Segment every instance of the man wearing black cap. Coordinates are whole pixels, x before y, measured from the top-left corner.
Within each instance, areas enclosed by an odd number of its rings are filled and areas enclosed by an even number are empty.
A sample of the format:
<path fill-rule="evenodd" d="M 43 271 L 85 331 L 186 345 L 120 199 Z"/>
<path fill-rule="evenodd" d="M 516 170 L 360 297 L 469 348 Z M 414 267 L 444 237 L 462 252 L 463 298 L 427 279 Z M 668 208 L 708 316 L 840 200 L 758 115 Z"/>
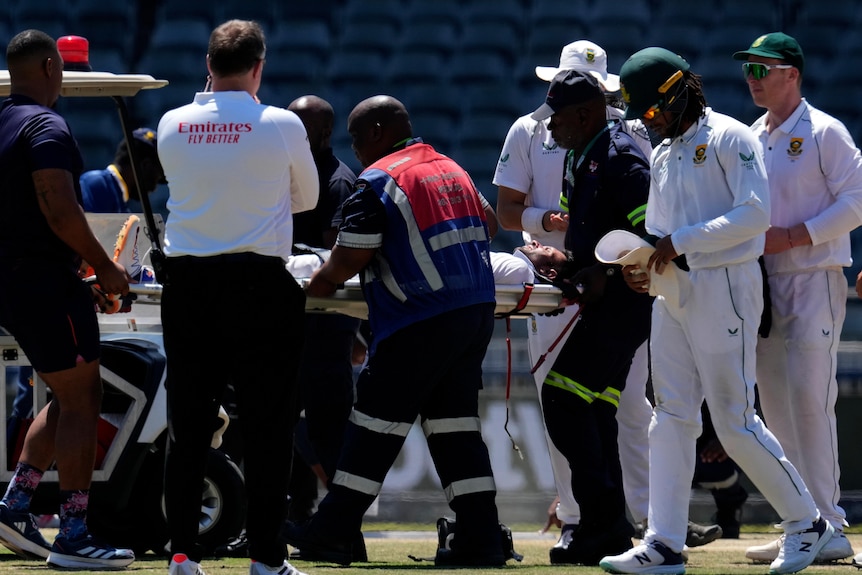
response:
<path fill-rule="evenodd" d="M 80 178 L 84 211 L 96 213 L 127 213 L 139 210 L 140 195 L 132 167 L 129 149 L 124 138 L 118 145 L 112 164 L 103 170 L 93 170 L 83 173 Z M 138 163 L 137 175 L 141 186 L 147 193 L 152 193 L 159 184 L 167 183 L 157 152 L 157 132 L 144 126 L 133 131 L 132 151 Z"/>
<path fill-rule="evenodd" d="M 564 242 L 577 272 L 569 278 L 556 278 L 574 285 L 582 284 L 580 320 L 575 325 L 543 383 L 541 393 L 544 420 L 550 438 L 572 468 L 572 490 L 582 515 L 567 548 L 568 562 L 594 566 L 602 556 L 630 549 L 633 530 L 626 518 L 618 449 L 616 411 L 634 353 L 648 335 L 651 298 L 646 293 L 636 294 L 626 287 L 617 267 L 598 263 L 593 252 L 601 236 L 614 229 L 626 229 L 645 236 L 643 221 L 649 182 L 648 162 L 634 140 L 622 128 L 620 122 L 607 122 L 604 93 L 591 75 L 572 70 L 559 72 L 550 84 L 545 103 L 531 115 L 537 122 L 550 118 L 548 127 L 556 143 L 567 150 L 562 186 L 564 191 L 562 201 L 568 203 L 569 223 Z"/>
<path fill-rule="evenodd" d="M 676 256 L 686 255 L 690 284 L 675 303 L 658 296 L 653 305 L 651 336 L 652 379 L 656 401 L 650 432 L 650 494 L 649 525 L 642 544 L 623 554 L 602 558 L 600 566 L 611 573 L 685 573 L 681 552 L 685 541 L 690 485 L 695 463 L 695 444 L 700 431 L 700 407 L 706 399 L 717 435 L 725 449 L 779 513 L 785 533 L 779 554 L 770 567 L 770 574 L 791 573 L 804 569 L 832 536 L 833 527 L 821 517 L 799 473 L 785 455 L 780 444 L 754 410 L 755 354 L 758 327 L 763 307 L 762 274 L 757 259 L 763 251 L 764 233 L 769 225 L 770 210 L 768 185 L 756 138 L 746 126 L 707 107 L 700 80 L 683 58 L 665 49 L 653 47 L 634 53 L 621 68 L 622 92 L 628 105 L 626 117 L 642 117 L 647 126 L 665 139 L 652 156 L 651 185 L 646 217 L 646 230 L 660 238 L 646 268 L 661 275 Z M 648 292 L 648 277 L 634 266 L 623 266 L 623 276 L 634 291 Z"/>
<path fill-rule="evenodd" d="M 805 57 L 796 39 L 777 31 L 758 37 L 747 50 L 734 53 L 735 60 L 743 60 L 743 73 L 754 103 L 767 111 L 750 127 L 759 141 L 768 176 L 772 211 L 764 254 L 771 295 L 772 327 L 769 337 L 759 339 L 757 351 L 757 378 L 761 409 L 769 426 L 798 468 L 824 518 L 832 524 L 835 534 L 817 555 L 817 562 L 839 560 L 853 555 L 853 549 L 843 532 L 847 514 L 838 504 L 840 496 L 837 427 L 835 408 L 838 392 L 836 376 L 837 351 L 846 310 L 847 281 L 841 269 L 852 264 L 849 232 L 862 224 L 862 157 L 846 127 L 838 120 L 811 106 L 800 94 Z M 747 549 L 746 556 L 757 561 L 771 561 L 778 555 L 778 541 Z"/>

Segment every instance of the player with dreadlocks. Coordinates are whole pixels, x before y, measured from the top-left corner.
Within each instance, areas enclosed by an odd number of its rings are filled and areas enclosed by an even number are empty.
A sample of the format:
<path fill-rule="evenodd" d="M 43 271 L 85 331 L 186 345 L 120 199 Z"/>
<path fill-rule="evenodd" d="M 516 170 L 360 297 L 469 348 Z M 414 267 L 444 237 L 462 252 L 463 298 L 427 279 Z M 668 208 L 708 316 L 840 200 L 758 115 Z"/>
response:
<path fill-rule="evenodd" d="M 650 344 L 656 405 L 649 433 L 650 493 L 648 528 L 642 544 L 622 554 L 603 558 L 599 565 L 611 573 L 685 573 L 681 553 L 686 534 L 689 490 L 695 462 L 695 442 L 701 431 L 700 406 L 706 399 L 717 435 L 726 450 L 780 515 L 785 533 L 780 551 L 770 567 L 771 574 L 794 573 L 809 565 L 834 532 L 832 526 L 822 518 L 800 474 L 785 455 L 781 445 L 756 414 L 754 406 L 755 353 L 763 300 L 763 280 L 758 260 L 764 249 L 764 234 L 770 223 L 769 189 L 758 141 L 744 124 L 708 108 L 699 79 L 683 58 L 663 48 L 651 47 L 633 54 L 621 68 L 622 91 L 627 104 L 626 118 L 643 118 L 646 126 L 665 139 L 651 157 L 651 182 L 646 214 L 646 231 L 660 238 L 646 268 L 662 275 L 672 259 L 685 254 L 691 286 L 673 303 L 658 295 L 652 309 Z M 624 266 L 622 274 L 632 290 L 648 292 L 648 276 L 633 266 Z"/>

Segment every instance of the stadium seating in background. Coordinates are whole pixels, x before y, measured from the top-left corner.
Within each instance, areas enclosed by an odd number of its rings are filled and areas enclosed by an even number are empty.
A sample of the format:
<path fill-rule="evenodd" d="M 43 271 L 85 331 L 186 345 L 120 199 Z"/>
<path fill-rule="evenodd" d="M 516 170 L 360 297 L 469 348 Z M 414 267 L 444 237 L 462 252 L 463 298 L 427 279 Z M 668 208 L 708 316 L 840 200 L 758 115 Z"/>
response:
<path fill-rule="evenodd" d="M 491 51 L 499 54 L 508 60 L 513 61 L 522 53 L 522 45 L 521 26 L 516 26 L 507 20 L 492 21 L 488 20 L 466 21 L 462 36 L 459 51 L 462 54 L 474 51 Z"/>
<path fill-rule="evenodd" d="M 609 23 L 597 24 L 589 28 L 589 34 L 587 38 L 604 48 L 607 54 L 609 65 L 614 67 L 610 70 L 618 70 L 632 54 L 649 45 L 646 33 L 647 27 L 632 21 L 617 24 Z"/>
<path fill-rule="evenodd" d="M 338 21 L 339 28 L 346 30 L 350 28 L 361 28 L 378 23 L 384 23 L 398 29 L 402 25 L 406 12 L 402 0 L 354 0 L 346 2 L 341 8 L 333 11 Z"/>
<path fill-rule="evenodd" d="M 209 34 L 213 27 L 220 23 L 219 19 L 221 15 L 218 2 L 193 2 L 186 0 L 161 0 L 157 4 L 156 14 L 157 28 L 166 22 L 181 21 L 201 21 L 208 30 L 204 40 L 208 40 Z"/>
<path fill-rule="evenodd" d="M 89 41 L 91 54 L 98 50 L 108 51 L 116 54 L 124 64 L 117 69 L 111 69 L 112 72 L 127 72 L 129 59 L 132 52 L 132 44 L 134 37 L 133 31 L 135 27 L 135 4 L 124 2 L 105 2 L 105 0 L 76 0 L 72 21 L 72 31 L 67 33 L 86 37 Z M 100 65 L 96 65 L 93 69 L 109 70 Z M 91 64 L 98 62 L 91 58 Z M 116 66 L 116 62 L 111 62 L 111 66 Z"/>
<path fill-rule="evenodd" d="M 337 39 L 338 50 L 343 53 L 357 49 L 365 51 L 376 50 L 381 56 L 388 56 L 398 44 L 400 36 L 400 25 L 388 20 L 371 20 L 359 25 L 349 24 Z"/>
<path fill-rule="evenodd" d="M 279 3 L 274 0 L 220 0 L 219 13 L 217 20 L 221 22 L 233 19 L 253 20 L 259 23 L 263 29 L 266 35 L 268 40 L 271 33 L 278 25 L 281 19 L 281 16 L 278 9 Z"/>
<path fill-rule="evenodd" d="M 743 23 L 759 30 L 759 35 L 778 30 L 781 26 L 780 12 L 782 4 L 781 0 L 721 0 L 721 18 L 714 23 L 713 28 L 717 32 L 723 28 Z M 756 38 L 757 34 L 749 39 L 748 45 Z"/>
<path fill-rule="evenodd" d="M 624 6 L 613 2 L 601 1 L 594 2 L 588 16 L 590 22 L 596 26 L 605 26 L 614 24 L 631 25 L 644 29 L 651 24 L 653 17 L 652 9 L 650 0 L 627 0 Z"/>
<path fill-rule="evenodd" d="M 446 58 L 439 51 L 420 49 L 404 49 L 393 53 L 389 61 L 388 68 L 384 76 L 392 86 L 402 87 L 431 82 L 437 82 L 448 79 L 448 70 Z"/>
<path fill-rule="evenodd" d="M 499 23 L 507 29 L 514 29 L 519 30 L 523 27 L 526 11 L 521 0 L 494 0 L 491 5 L 481 2 L 463 2 L 461 8 L 461 17 L 465 25 L 465 32 L 469 32 L 469 24 L 488 23 Z M 516 43 L 521 39 L 517 36 L 508 39 Z"/>
<path fill-rule="evenodd" d="M 453 17 L 445 16 L 428 15 L 430 16 L 413 18 L 405 22 L 401 36 L 399 51 L 421 50 L 437 52 L 443 56 L 449 56 L 456 50 L 460 42 L 461 31 L 459 23 Z"/>
<path fill-rule="evenodd" d="M 50 4 L 39 2 L 28 2 L 20 4 L 14 14 L 12 25 L 15 34 L 24 30 L 34 28 L 42 31 L 55 38 L 72 34 L 73 23 L 70 17 L 71 11 L 71 5 L 64 1 Z"/>
<path fill-rule="evenodd" d="M 495 50 L 489 49 L 480 50 L 476 49 L 468 52 L 460 52 L 451 61 L 449 66 L 451 78 L 455 82 L 467 86 L 470 82 L 497 81 L 510 79 L 514 80 L 514 70 L 505 57 Z"/>
<path fill-rule="evenodd" d="M 679 21 L 674 18 L 663 23 L 658 23 L 650 27 L 645 44 L 651 46 L 660 46 L 668 49 L 682 56 L 690 62 L 695 61 L 709 50 L 705 43 L 705 31 L 707 27 L 694 26 L 684 21 Z M 625 61 L 617 63 L 609 63 L 609 67 L 618 70 Z"/>
<path fill-rule="evenodd" d="M 93 70 L 115 73 L 116 74 L 124 74 L 129 72 L 130 67 L 127 53 L 117 49 L 104 49 L 100 47 L 94 48 L 91 43 L 89 51 L 89 61 Z"/>

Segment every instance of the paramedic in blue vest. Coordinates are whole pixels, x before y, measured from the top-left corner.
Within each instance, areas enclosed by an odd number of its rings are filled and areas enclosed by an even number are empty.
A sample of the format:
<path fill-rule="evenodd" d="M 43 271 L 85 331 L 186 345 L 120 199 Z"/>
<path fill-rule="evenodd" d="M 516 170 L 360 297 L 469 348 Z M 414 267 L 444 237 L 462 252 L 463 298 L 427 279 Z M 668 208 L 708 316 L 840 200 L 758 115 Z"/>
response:
<path fill-rule="evenodd" d="M 607 122 L 604 93 L 593 76 L 572 70 L 558 72 L 550 84 L 545 103 L 531 115 L 538 122 L 550 117 L 549 129 L 556 143 L 567 150 L 562 187 L 570 219 L 564 242 L 577 272 L 568 282 L 582 286 L 580 317 L 545 379 L 541 392 L 543 412 L 548 433 L 556 448 L 565 456 L 572 471 L 572 491 L 581 511 L 580 522 L 568 546 L 568 559 L 574 564 L 597 565 L 603 550 L 616 549 L 620 553 L 631 547 L 632 526 L 627 519 L 619 457 L 616 413 L 634 353 L 649 335 L 651 299 L 647 294 L 635 294 L 622 280 L 620 267 L 598 263 L 593 251 L 603 234 L 619 228 L 644 236 L 644 217 L 649 189 L 649 163 L 637 144 L 618 123 Z"/>
<path fill-rule="evenodd" d="M 482 361 L 493 330 L 495 289 L 490 263 L 488 230 L 482 203 L 469 175 L 458 164 L 413 136 L 408 113 L 400 101 L 382 94 L 360 102 L 349 115 L 348 128 L 358 160 L 365 168 L 355 184 L 355 193 L 342 205 L 343 219 L 330 259 L 312 276 L 306 292 L 318 298 L 332 295 L 339 284 L 359 273 L 374 335 L 367 364 L 357 381 L 357 400 L 349 419 L 344 445 L 329 491 L 308 523 L 286 525 L 286 541 L 302 550 L 303 559 L 331 561 L 345 565 L 351 562 L 351 543 L 418 415 L 436 468 L 459 529 L 451 548 L 438 550 L 435 564 L 451 566 L 500 566 L 504 564 L 496 502 L 496 489 L 486 445 L 482 440 L 477 398 L 482 384 Z"/>
<path fill-rule="evenodd" d="M 102 170 L 91 170 L 82 174 L 80 180 L 84 210 L 93 213 L 138 213 L 142 212 L 138 187 L 134 177 L 128 148 L 125 138 L 119 143 L 112 163 Z M 164 172 L 157 153 L 157 131 L 144 127 L 133 131 L 132 151 L 138 163 L 138 178 L 143 189 L 148 193 L 155 191 L 158 185 L 167 183 Z"/>

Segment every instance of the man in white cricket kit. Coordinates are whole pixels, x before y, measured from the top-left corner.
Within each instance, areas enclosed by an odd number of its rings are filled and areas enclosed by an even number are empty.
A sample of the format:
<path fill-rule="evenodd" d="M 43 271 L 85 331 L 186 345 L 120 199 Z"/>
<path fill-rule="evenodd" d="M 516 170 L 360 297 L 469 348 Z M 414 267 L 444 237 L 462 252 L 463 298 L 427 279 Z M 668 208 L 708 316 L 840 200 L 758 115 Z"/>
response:
<path fill-rule="evenodd" d="M 762 411 L 769 426 L 804 479 L 820 511 L 836 532 L 816 557 L 819 563 L 851 557 L 854 552 L 843 531 L 847 524 L 845 511 L 838 505 L 840 496 L 837 427 L 835 408 L 837 397 L 837 352 L 846 311 L 848 285 L 842 269 L 852 264 L 849 232 L 862 224 L 862 156 L 843 123 L 810 105 L 800 94 L 805 59 L 797 40 L 778 31 L 756 38 L 749 49 L 733 54 L 736 60 L 744 60 L 743 72 L 754 103 L 767 111 L 751 127 L 759 140 L 769 182 L 772 207 L 771 226 L 766 233 L 765 262 L 769 280 L 772 305 L 772 328 L 768 337 L 759 339 L 757 354 L 757 381 Z M 778 554 L 780 541 L 747 549 L 746 556 L 756 561 L 772 561 Z"/>
<path fill-rule="evenodd" d="M 701 431 L 700 406 L 706 399 L 717 435 L 726 450 L 780 515 L 785 534 L 777 557 L 770 566 L 770 574 L 793 573 L 807 567 L 832 536 L 833 527 L 821 516 L 799 473 L 785 455 L 780 444 L 756 414 L 754 406 L 755 360 L 757 334 L 763 307 L 763 277 L 757 259 L 762 252 L 770 215 L 769 190 L 757 140 L 744 124 L 708 109 L 700 80 L 683 58 L 663 48 L 651 47 L 633 54 L 621 68 L 622 93 L 628 104 L 626 118 L 643 118 L 647 126 L 665 139 L 654 151 L 651 160 L 651 184 L 646 216 L 646 230 L 660 238 L 647 265 L 651 273 L 663 274 L 673 258 L 685 254 L 689 268 L 690 285 L 674 305 L 660 296 L 654 301 L 650 344 L 656 405 L 650 427 L 650 492 L 649 527 L 641 545 L 625 553 L 604 558 L 599 563 L 608 573 L 686 573 L 681 554 L 685 538 L 690 486 L 695 464 L 695 442 Z M 648 291 L 649 278 L 636 266 L 624 266 L 623 273 L 632 289 Z"/>

